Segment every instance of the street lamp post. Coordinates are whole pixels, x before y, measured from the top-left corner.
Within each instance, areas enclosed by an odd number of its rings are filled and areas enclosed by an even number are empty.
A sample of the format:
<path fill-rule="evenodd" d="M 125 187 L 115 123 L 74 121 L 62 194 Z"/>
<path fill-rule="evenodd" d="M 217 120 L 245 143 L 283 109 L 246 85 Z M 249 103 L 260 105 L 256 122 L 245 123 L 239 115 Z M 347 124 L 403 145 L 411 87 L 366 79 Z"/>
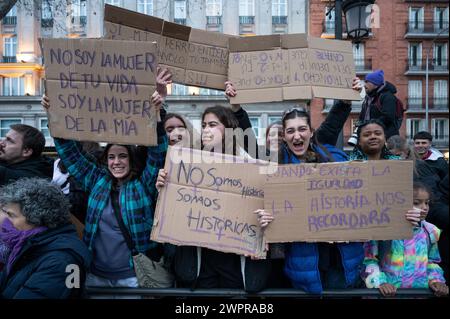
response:
<path fill-rule="evenodd" d="M 335 16 L 335 39 L 342 40 L 343 36 L 342 23 L 342 13 L 344 12 L 346 19 L 347 36 L 355 43 L 359 43 L 362 38 L 368 36 L 370 27 L 367 24 L 368 18 L 371 13 L 371 10 L 367 10 L 368 6 L 373 5 L 376 0 L 334 0 Z M 343 149 L 344 143 L 343 134 L 343 130 L 340 131 L 336 147 Z M 330 11 L 326 14 L 331 14 L 331 8 Z"/>
<path fill-rule="evenodd" d="M 450 31 L 448 27 L 439 32 L 432 41 L 431 44 L 426 53 L 426 65 L 425 72 L 426 78 L 425 99 L 426 97 L 425 104 L 425 118 L 426 122 L 425 125 L 425 129 L 428 133 L 429 129 L 429 104 L 428 100 L 429 96 L 428 89 L 429 91 L 429 56 L 433 47 L 433 45 L 436 40 L 442 33 Z"/>

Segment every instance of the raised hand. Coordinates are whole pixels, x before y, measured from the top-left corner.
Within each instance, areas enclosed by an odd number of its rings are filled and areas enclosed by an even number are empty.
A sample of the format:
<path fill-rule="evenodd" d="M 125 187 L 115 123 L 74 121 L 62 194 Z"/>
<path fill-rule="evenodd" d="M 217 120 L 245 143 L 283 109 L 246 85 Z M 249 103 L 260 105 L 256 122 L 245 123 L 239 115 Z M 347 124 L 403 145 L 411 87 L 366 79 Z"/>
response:
<path fill-rule="evenodd" d="M 157 69 L 156 86 L 156 90 L 163 99 L 167 96 L 167 85 L 172 83 L 172 75 L 170 71 L 166 68 L 162 68 L 158 66 Z"/>

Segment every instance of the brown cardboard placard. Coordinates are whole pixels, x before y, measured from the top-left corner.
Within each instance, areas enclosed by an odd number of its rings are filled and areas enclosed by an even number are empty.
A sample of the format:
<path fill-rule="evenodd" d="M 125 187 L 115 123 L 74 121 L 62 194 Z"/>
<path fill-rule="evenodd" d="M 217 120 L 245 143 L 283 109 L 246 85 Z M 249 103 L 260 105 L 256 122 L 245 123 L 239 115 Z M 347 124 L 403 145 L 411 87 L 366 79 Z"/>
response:
<path fill-rule="evenodd" d="M 253 255 L 264 258 L 265 256 L 263 236 L 254 211 L 263 207 L 263 191 L 264 175 L 258 173 L 262 162 L 255 161 L 247 162 L 242 158 L 190 149 L 169 147 L 165 168 L 168 172 L 168 182 L 159 194 L 151 236 L 152 240 L 180 245 L 199 246 L 230 253 Z"/>
<path fill-rule="evenodd" d="M 156 130 L 156 112 L 151 102 L 151 96 L 155 90 L 156 78 L 157 54 L 156 44 L 149 42 L 127 41 L 118 41 L 98 39 L 40 39 L 43 53 L 46 78 L 46 93 L 52 103 L 48 113 L 51 136 L 83 141 L 93 141 L 126 144 L 156 145 L 157 141 Z"/>
<path fill-rule="evenodd" d="M 412 161 L 394 161 L 382 160 L 377 161 L 312 164 L 280 165 L 275 173 L 267 175 L 264 191 L 264 206 L 266 211 L 272 212 L 275 218 L 263 233 L 267 242 L 283 242 L 306 241 L 310 242 L 331 241 L 357 241 L 403 239 L 412 237 L 412 227 L 405 217 L 406 211 L 412 208 Z"/>
<path fill-rule="evenodd" d="M 105 5 L 104 30 L 106 39 L 146 41 L 154 41 L 158 42 L 159 64 L 170 69 L 173 75 L 173 81 L 178 83 L 208 88 L 223 90 L 228 77 L 228 41 L 232 36 L 201 30 L 170 22 L 151 16 L 109 5 Z"/>
<path fill-rule="evenodd" d="M 280 101 L 285 100 L 299 100 L 310 99 L 315 97 L 324 98 L 352 100 L 361 100 L 359 93 L 352 89 L 352 81 L 355 76 L 352 47 L 350 42 L 309 37 L 304 34 L 291 34 L 287 35 L 280 35 L 258 36 L 246 38 L 229 39 L 229 78 L 234 84 L 239 94 L 229 100 L 232 104 Z"/>

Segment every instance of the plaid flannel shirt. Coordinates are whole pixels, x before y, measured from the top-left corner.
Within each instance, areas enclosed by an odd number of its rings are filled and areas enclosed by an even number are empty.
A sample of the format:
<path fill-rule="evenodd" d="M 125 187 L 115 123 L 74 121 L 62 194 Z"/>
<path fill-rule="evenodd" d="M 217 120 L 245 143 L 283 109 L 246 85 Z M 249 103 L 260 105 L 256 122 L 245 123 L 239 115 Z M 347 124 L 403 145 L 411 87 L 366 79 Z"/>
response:
<path fill-rule="evenodd" d="M 156 146 L 148 148 L 146 163 L 143 173 L 140 177 L 127 182 L 121 186 L 119 198 L 121 213 L 124 223 L 129 232 L 137 250 L 142 253 L 157 245 L 150 240 L 150 233 L 153 225 L 154 209 L 157 193 L 155 185 L 159 169 L 163 167 L 167 148 L 167 138 L 163 137 L 160 143 Z M 112 190 L 113 178 L 108 170 L 104 167 L 100 167 L 85 157 L 81 151 L 80 144 L 74 141 L 55 138 L 55 147 L 61 159 L 68 170 L 89 194 L 88 206 L 83 239 L 91 251 L 101 216 L 108 202 Z"/>

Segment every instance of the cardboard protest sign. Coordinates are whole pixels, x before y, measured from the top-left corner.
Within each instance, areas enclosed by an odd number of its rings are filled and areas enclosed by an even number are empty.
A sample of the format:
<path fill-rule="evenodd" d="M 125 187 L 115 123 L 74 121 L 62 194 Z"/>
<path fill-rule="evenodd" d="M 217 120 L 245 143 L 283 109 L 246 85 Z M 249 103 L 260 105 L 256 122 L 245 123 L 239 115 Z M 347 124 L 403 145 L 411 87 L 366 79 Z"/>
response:
<path fill-rule="evenodd" d="M 170 22 L 151 16 L 113 6 L 106 5 L 104 20 L 104 37 L 108 39 L 122 40 L 153 41 L 158 42 L 158 60 L 160 65 L 169 69 L 172 73 L 174 82 L 196 86 L 223 90 L 227 80 L 228 68 L 228 41 L 231 36 L 219 33 L 206 31 Z"/>
<path fill-rule="evenodd" d="M 405 217 L 406 211 L 412 208 L 412 161 L 394 161 L 382 160 L 376 161 L 288 165 L 280 165 L 275 173 L 267 175 L 264 190 L 264 206 L 266 211 L 271 211 L 275 218 L 269 225 L 265 231 L 265 237 L 268 242 L 317 241 L 357 241 L 403 239 L 412 237 L 412 227 Z"/>
<path fill-rule="evenodd" d="M 107 142 L 126 144 L 156 145 L 157 141 L 156 128 L 156 112 L 151 102 L 151 95 L 155 92 L 157 58 L 156 45 L 150 42 L 118 41 L 95 39 L 40 39 L 43 52 L 46 77 L 46 93 L 52 103 L 48 113 L 51 136 L 77 140 Z"/>
<path fill-rule="evenodd" d="M 242 158 L 190 149 L 169 147 L 165 168 L 168 172 L 168 182 L 159 194 L 151 236 L 152 240 L 180 245 L 197 246 L 227 252 L 265 257 L 263 237 L 254 210 L 263 208 L 263 190 L 264 174 L 259 174 L 260 162 L 245 163 Z"/>
<path fill-rule="evenodd" d="M 234 104 L 279 101 L 286 100 L 309 100 L 313 97 L 352 100 L 360 100 L 360 94 L 352 89 L 352 80 L 355 76 L 355 72 L 351 42 L 309 37 L 305 34 L 291 34 L 287 35 L 274 35 L 239 38 L 233 38 L 229 40 L 229 78 L 234 84 L 239 93 L 229 101 Z"/>

